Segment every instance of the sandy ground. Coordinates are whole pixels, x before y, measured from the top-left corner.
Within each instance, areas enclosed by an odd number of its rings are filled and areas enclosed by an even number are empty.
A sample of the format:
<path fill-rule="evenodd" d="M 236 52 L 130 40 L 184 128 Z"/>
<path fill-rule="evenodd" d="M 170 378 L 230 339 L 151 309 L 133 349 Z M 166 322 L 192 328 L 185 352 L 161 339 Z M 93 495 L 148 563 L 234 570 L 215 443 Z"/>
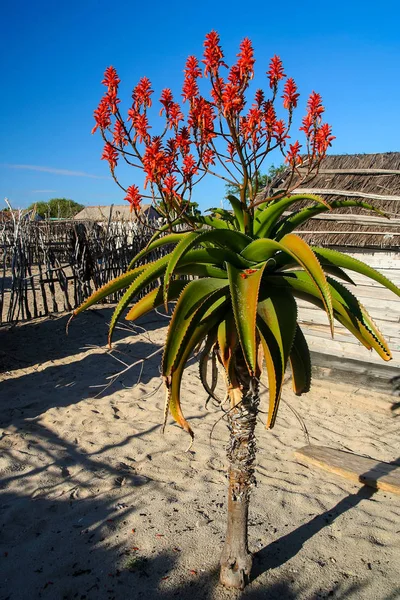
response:
<path fill-rule="evenodd" d="M 126 373 L 98 398 L 93 398 L 107 378 L 124 367 L 105 352 L 106 325 L 111 313 L 107 307 L 79 316 L 71 325 L 69 337 L 64 336 L 66 317 L 35 321 L 10 329 L 0 329 L 0 473 L 1 477 L 0 600 L 71 599 L 190 599 L 277 598 L 286 600 L 328 598 L 386 600 L 400 599 L 400 497 L 352 483 L 335 475 L 298 463 L 293 452 L 307 442 L 345 449 L 383 461 L 396 461 L 400 457 L 398 399 L 388 392 L 376 392 L 331 376 L 327 381 L 315 380 L 313 392 L 302 398 L 294 397 L 287 382 L 276 427 L 266 432 L 261 421 L 258 426 L 258 485 L 253 494 L 250 521 L 250 546 L 255 553 L 253 579 L 244 593 L 229 592 L 218 585 L 218 561 L 225 530 L 226 468 L 225 450 L 227 431 L 219 408 L 204 405 L 206 397 L 197 377 L 197 366 L 193 361 L 185 377 L 183 406 L 197 437 L 191 452 L 185 453 L 188 436 L 170 421 L 165 436 L 159 432 L 165 394 L 159 388 L 159 353 L 145 363 L 140 383 L 132 389 L 139 376 L 139 365 Z M 167 320 L 153 317 L 146 320 L 147 334 L 118 331 L 115 355 L 129 363 L 162 348 Z"/>

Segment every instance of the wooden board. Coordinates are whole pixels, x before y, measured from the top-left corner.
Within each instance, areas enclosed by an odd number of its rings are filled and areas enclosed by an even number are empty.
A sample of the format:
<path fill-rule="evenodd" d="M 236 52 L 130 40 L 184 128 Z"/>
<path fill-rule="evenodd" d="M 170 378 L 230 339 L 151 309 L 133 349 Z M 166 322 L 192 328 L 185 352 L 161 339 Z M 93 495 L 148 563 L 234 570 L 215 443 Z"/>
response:
<path fill-rule="evenodd" d="M 321 446 L 308 445 L 301 448 L 294 453 L 299 462 L 313 465 L 346 478 L 355 482 L 359 482 L 375 489 L 379 489 L 400 495 L 400 463 L 387 463 L 378 461 L 348 452 L 327 447 Z"/>

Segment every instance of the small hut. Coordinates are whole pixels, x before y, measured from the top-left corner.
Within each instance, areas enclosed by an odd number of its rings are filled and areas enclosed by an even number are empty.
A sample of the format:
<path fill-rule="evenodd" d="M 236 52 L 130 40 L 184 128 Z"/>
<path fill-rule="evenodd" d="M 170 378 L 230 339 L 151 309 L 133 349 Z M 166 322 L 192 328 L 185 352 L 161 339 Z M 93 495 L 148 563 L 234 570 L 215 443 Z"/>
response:
<path fill-rule="evenodd" d="M 293 193 L 310 193 L 320 195 L 329 202 L 340 199 L 353 198 L 368 202 L 385 213 L 387 217 L 358 207 L 336 210 L 331 214 L 324 212 L 300 227 L 297 233 L 310 244 L 329 247 L 346 253 L 365 262 L 379 271 L 400 287 L 400 153 L 381 153 L 376 154 L 338 155 L 327 156 L 322 162 L 317 176 L 310 182 L 299 186 Z M 311 350 L 326 355 L 327 363 L 332 357 L 353 359 L 378 364 L 381 359 L 374 353 L 370 353 L 341 326 L 335 322 L 336 334 L 334 340 L 330 340 L 329 326 L 323 312 L 306 303 L 299 302 L 299 315 Z M 367 309 L 388 342 L 393 354 L 392 367 L 400 368 L 400 298 L 373 281 L 355 273 L 348 271 L 357 285 L 349 287 Z M 283 173 L 279 179 L 273 182 L 274 188 L 283 188 L 287 174 Z"/>
<path fill-rule="evenodd" d="M 74 216 L 74 220 L 79 221 L 89 221 L 106 224 L 110 221 L 127 222 L 133 222 L 137 221 L 137 217 L 133 211 L 131 212 L 129 204 L 120 205 L 98 206 L 87 206 Z M 141 214 L 146 219 L 153 219 L 159 217 L 158 213 L 149 205 L 142 205 Z"/>

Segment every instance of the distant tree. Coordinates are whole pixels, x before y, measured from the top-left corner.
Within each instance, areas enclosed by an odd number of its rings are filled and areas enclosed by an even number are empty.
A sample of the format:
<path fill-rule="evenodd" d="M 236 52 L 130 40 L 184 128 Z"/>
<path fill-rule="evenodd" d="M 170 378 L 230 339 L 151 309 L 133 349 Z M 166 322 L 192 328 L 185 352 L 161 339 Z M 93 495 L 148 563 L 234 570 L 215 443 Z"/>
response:
<path fill-rule="evenodd" d="M 49 212 L 49 208 L 48 203 L 44 201 L 40 201 L 30 205 L 27 210 L 33 209 L 35 210 L 37 214 L 44 218 L 50 217 Z"/>
<path fill-rule="evenodd" d="M 276 176 L 284 172 L 288 167 L 284 165 L 280 165 L 276 167 L 273 165 L 271 165 L 268 170 L 266 174 L 257 173 L 257 177 L 253 177 L 251 182 L 253 191 L 253 193 L 257 193 L 264 189 Z M 226 199 L 229 195 L 237 196 L 237 198 L 240 194 L 239 186 L 231 183 L 225 186 L 225 195 Z"/>
<path fill-rule="evenodd" d="M 46 218 L 71 218 L 84 208 L 84 206 L 72 200 L 63 198 L 54 198 L 46 202 L 42 201 L 34 203 L 29 206 L 29 209 L 35 209 L 40 216 Z"/>

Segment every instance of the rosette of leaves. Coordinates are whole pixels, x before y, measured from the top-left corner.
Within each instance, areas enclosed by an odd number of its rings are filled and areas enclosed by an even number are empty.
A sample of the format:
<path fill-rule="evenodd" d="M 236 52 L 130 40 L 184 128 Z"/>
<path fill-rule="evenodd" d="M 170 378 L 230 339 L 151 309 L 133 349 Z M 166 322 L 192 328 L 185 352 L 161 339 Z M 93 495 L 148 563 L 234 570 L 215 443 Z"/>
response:
<path fill-rule="evenodd" d="M 400 296 L 400 289 L 376 270 L 354 258 L 331 249 L 310 246 L 294 232 L 309 219 L 321 212 L 353 206 L 376 210 L 369 204 L 355 200 L 334 201 L 329 206 L 321 197 L 309 195 L 289 195 L 288 197 L 273 199 L 250 210 L 235 197 L 229 196 L 232 211 L 216 210 L 209 216 L 195 216 L 194 230 L 174 233 L 158 231 L 147 247 L 134 258 L 127 272 L 99 289 L 75 311 L 75 315 L 119 290 L 126 290 L 118 304 L 111 320 L 109 335 L 110 345 L 115 325 L 124 313 L 127 320 L 134 321 L 156 308 L 170 303 L 173 307 L 162 360 L 162 374 L 166 389 L 165 420 L 169 414 L 193 438 L 192 428 L 183 414 L 181 382 L 185 366 L 195 349 L 202 348 L 200 356 L 200 376 L 207 393 L 216 399 L 215 380 L 207 383 L 207 365 L 218 361 L 225 376 L 226 396 L 229 401 L 227 416 L 230 438 L 228 447 L 229 467 L 228 530 L 221 561 L 221 580 L 225 585 L 242 588 L 248 579 L 252 562 L 247 543 L 247 519 L 250 488 L 254 482 L 253 467 L 256 449 L 254 431 L 258 411 L 260 378 L 264 368 L 268 377 L 269 397 L 267 427 L 272 428 L 276 421 L 286 367 L 291 369 L 294 392 L 298 395 L 308 392 L 311 382 L 311 362 L 306 340 L 297 319 L 297 298 L 303 299 L 325 311 L 333 336 L 335 321 L 339 322 L 368 349 L 376 351 L 384 361 L 390 360 L 391 354 L 386 341 L 363 306 L 344 284 L 353 282 L 347 270 L 367 276 Z M 174 247 L 170 253 L 156 260 L 139 265 L 151 251 L 166 245 Z M 138 300 L 138 295 L 157 280 L 162 283 Z M 298 201 L 309 203 L 305 208 L 293 210 Z M 181 276 L 195 276 L 191 281 Z"/>

